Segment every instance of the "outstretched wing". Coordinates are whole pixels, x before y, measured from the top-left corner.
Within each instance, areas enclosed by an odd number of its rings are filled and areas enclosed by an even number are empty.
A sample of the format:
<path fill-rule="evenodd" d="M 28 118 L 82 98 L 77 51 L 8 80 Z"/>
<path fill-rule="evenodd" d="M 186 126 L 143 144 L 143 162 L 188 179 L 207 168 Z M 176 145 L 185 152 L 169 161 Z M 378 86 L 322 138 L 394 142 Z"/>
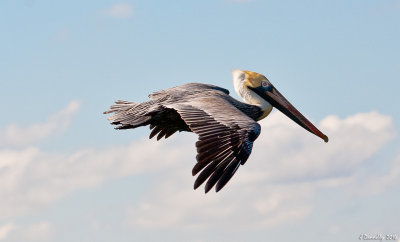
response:
<path fill-rule="evenodd" d="M 213 97 L 197 98 L 187 103 L 181 104 L 170 104 L 165 106 L 176 110 L 184 121 L 189 127 L 191 131 L 199 135 L 199 139 L 196 143 L 197 151 L 197 163 L 192 170 L 192 174 L 195 175 L 200 172 L 194 184 L 195 189 L 207 180 L 205 187 L 206 194 L 215 184 L 217 192 L 224 187 L 235 173 L 240 165 L 243 165 L 247 160 L 252 150 L 252 146 L 254 141 L 258 136 L 261 130 L 260 125 L 242 112 L 225 99 L 220 96 Z"/>
<path fill-rule="evenodd" d="M 260 125 L 237 108 L 242 105 L 241 109 L 250 107 L 231 98 L 226 89 L 210 85 L 194 83 L 184 85 L 158 92 L 150 95 L 151 100 L 140 104 L 123 101 L 117 101 L 106 113 L 114 113 L 108 119 L 119 129 L 129 129 L 149 125 L 152 130 L 150 138 L 157 135 L 157 139 L 168 137 L 177 131 L 191 131 L 199 135 L 199 139 L 196 143 L 197 151 L 197 164 L 193 167 L 192 174 L 196 175 L 200 173 L 196 179 L 194 186 L 195 189 L 207 180 L 205 187 L 206 192 L 216 185 L 216 191 L 222 189 L 236 172 L 239 166 L 246 162 L 252 150 L 253 143 L 261 131 Z"/>

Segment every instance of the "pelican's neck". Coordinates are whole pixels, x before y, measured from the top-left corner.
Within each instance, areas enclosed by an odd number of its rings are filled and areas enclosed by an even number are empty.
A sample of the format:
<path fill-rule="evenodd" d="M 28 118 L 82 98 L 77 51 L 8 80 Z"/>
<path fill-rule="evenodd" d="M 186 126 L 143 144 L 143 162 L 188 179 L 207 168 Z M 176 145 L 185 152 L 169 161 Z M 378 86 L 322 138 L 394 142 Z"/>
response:
<path fill-rule="evenodd" d="M 262 110 L 262 115 L 256 120 L 260 120 L 266 117 L 272 110 L 272 105 L 257 94 L 248 88 L 245 84 L 245 74 L 244 72 L 239 70 L 235 70 L 234 72 L 233 70 L 233 78 L 234 88 L 237 94 L 242 98 L 245 103 L 257 106 Z"/>

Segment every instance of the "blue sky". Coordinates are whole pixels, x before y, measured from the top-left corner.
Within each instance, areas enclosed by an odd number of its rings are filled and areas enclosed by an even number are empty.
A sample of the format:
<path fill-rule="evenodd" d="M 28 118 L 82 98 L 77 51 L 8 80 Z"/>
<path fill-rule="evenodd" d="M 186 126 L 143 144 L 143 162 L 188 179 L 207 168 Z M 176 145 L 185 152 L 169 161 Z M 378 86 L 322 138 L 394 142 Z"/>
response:
<path fill-rule="evenodd" d="M 245 241 L 357 241 L 360 234 L 400 234 L 398 215 L 400 175 L 400 143 L 397 135 L 400 125 L 400 114 L 397 109 L 400 74 L 400 0 L 280 1 L 242 0 L 176 1 L 70 1 L 63 2 L 32 0 L 15 1 L 3 0 L 0 4 L 0 107 L 2 111 L 0 123 L 0 241 Z M 222 192 L 204 195 L 202 189 L 192 191 L 191 169 L 195 161 L 194 134 L 182 134 L 157 142 L 147 140 L 148 128 L 142 128 L 132 131 L 115 131 L 101 114 L 116 100 L 144 101 L 151 92 L 189 82 L 211 83 L 229 89 L 235 98 L 230 74 L 233 69 L 248 69 L 262 73 L 300 110 L 330 137 L 330 142 L 326 144 L 304 131 L 278 112 L 274 112 L 261 123 L 263 131 L 255 144 L 252 156 Z"/>

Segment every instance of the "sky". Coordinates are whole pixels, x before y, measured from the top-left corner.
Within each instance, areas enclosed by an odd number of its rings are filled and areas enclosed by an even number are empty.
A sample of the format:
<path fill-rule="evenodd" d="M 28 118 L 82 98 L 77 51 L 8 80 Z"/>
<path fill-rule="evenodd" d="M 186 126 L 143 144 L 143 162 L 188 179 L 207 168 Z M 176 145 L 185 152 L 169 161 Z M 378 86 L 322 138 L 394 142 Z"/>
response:
<path fill-rule="evenodd" d="M 0 5 L 0 148 L 0 241 L 194 241 L 358 241 L 375 236 L 393 236 L 393 241 L 400 241 L 399 205 L 400 201 L 400 114 L 398 110 L 400 83 L 400 1 L 396 0 L 278 1 L 246 0 L 166 1 L 85 1 L 1 0 Z M 251 70 L 264 74 L 284 96 L 330 138 L 329 144 L 310 134 L 276 110 L 260 122 L 263 130 L 255 143 L 251 157 L 222 191 L 204 194 L 203 186 L 193 191 L 192 167 L 195 163 L 196 134 L 179 132 L 166 140 L 148 140 L 149 131 L 147 127 L 130 130 L 114 130 L 102 113 L 116 100 L 145 101 L 149 93 L 189 82 L 209 83 L 229 89 L 233 97 L 239 98 L 233 89 L 231 73 L 233 69 Z"/>

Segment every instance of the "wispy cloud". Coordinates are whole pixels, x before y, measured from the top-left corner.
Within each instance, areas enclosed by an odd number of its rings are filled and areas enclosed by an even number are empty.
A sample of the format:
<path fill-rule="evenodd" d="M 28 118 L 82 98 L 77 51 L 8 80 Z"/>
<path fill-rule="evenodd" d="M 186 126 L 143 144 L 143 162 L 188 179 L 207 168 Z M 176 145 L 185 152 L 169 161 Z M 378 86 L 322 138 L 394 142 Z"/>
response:
<path fill-rule="evenodd" d="M 131 5 L 127 3 L 117 3 L 104 10 L 104 14 L 107 16 L 114 18 L 121 19 L 127 19 L 133 17 L 133 9 Z"/>
<path fill-rule="evenodd" d="M 0 241 L 17 241 L 38 242 L 53 241 L 52 237 L 54 234 L 53 225 L 48 222 L 44 221 L 40 221 L 25 225 L 21 225 L 17 226 L 13 223 L 9 223 L 3 226 L 0 226 Z"/>
<path fill-rule="evenodd" d="M 0 146 L 18 146 L 31 145 L 38 141 L 42 140 L 56 133 L 60 133 L 66 130 L 69 125 L 72 118 L 74 114 L 78 111 L 80 107 L 80 103 L 77 101 L 71 101 L 64 109 L 48 117 L 45 122 L 36 124 L 29 125 L 28 127 L 22 127 L 17 124 L 12 124 L 7 127 L 4 131 L 0 130 Z"/>
<path fill-rule="evenodd" d="M 178 147 L 171 147 L 165 143 L 160 142 L 154 143 L 148 140 L 139 140 L 130 144 L 116 147 L 112 146 L 104 149 L 87 148 L 78 150 L 69 154 L 49 153 L 27 143 L 25 132 L 21 130 L 33 130 L 29 140 L 33 142 L 40 138 L 48 137 L 61 128 L 66 128 L 71 113 L 75 112 L 78 107 L 77 102 L 72 102 L 66 108 L 51 116 L 50 121 L 43 124 L 20 128 L 10 136 L 14 142 L 7 142 L 11 144 L 26 144 L 20 148 L 11 146 L 0 148 L 0 198 L 0 219 L 7 219 L 45 206 L 76 190 L 95 186 L 113 178 L 142 173 L 152 172 L 172 166 L 183 159 L 183 155 Z M 47 135 L 41 134 L 44 129 Z"/>
<path fill-rule="evenodd" d="M 41 222 L 36 223 L 29 225 L 24 231 L 20 231 L 22 232 L 21 237 L 24 237 L 22 241 L 48 241 L 50 240 L 53 233 L 52 229 L 52 225 L 47 222 L 43 221 Z"/>
<path fill-rule="evenodd" d="M 8 223 L 2 226 L 0 226 L 0 241 L 3 240 L 4 240 L 8 237 L 9 233 L 15 229 L 17 227 L 12 223 Z"/>
<path fill-rule="evenodd" d="M 109 147 L 105 149 L 83 149 L 70 154 L 58 154 L 48 153 L 32 147 L 12 150 L 0 150 L 0 198 L 0 219 L 9 218 L 19 214 L 48 205 L 67 194 L 78 189 L 93 187 L 113 178 L 153 171 L 171 166 L 182 159 L 179 150 L 162 144 L 152 144 L 148 141 L 139 141 L 120 147 Z M 159 151 L 163 155 L 161 160 Z"/>

